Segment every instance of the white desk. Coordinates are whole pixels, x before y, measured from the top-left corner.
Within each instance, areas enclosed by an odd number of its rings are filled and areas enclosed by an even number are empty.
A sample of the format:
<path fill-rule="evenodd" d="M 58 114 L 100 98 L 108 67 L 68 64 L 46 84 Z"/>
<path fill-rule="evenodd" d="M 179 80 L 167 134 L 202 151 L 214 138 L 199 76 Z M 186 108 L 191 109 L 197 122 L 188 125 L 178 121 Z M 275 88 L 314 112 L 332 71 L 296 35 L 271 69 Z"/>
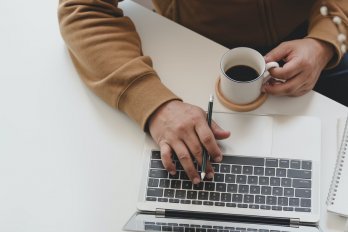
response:
<path fill-rule="evenodd" d="M 144 135 L 137 125 L 120 113 L 107 106 L 85 87 L 78 77 L 71 63 L 59 33 L 56 15 L 57 1 L 38 0 L 34 1 L 0 1 L 0 30 L 0 166 L 0 231 L 58 231 L 84 232 L 93 231 L 119 231 L 136 209 L 137 182 L 140 174 L 140 159 Z M 188 101 L 205 108 L 208 94 L 213 91 L 214 82 L 218 72 L 219 59 L 226 49 L 129 1 L 125 1 L 122 6 L 126 14 L 133 19 L 143 40 L 144 53 L 152 56 L 156 68 L 165 83 L 172 87 L 173 91 Z M 335 160 L 336 140 L 336 119 L 346 114 L 347 108 L 313 92 L 301 98 L 271 98 L 254 113 L 271 113 L 301 115 L 311 115 L 320 117 L 323 123 L 323 134 L 322 155 L 324 160 L 322 170 L 322 216 L 320 224 L 324 231 L 342 231 L 344 220 L 334 215 L 327 215 L 324 204 Z M 215 110 L 226 111 L 216 100 Z M 199 88 L 194 84 L 199 81 Z M 127 189 L 119 188 L 127 185 Z"/>

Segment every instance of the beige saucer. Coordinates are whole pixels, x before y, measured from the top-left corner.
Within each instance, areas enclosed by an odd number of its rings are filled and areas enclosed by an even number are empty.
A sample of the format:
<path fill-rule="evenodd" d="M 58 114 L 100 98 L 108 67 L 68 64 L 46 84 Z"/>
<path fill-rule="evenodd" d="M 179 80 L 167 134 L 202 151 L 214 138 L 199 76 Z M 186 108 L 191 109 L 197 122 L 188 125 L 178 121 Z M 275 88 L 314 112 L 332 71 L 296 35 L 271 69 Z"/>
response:
<path fill-rule="evenodd" d="M 262 93 L 256 100 L 248 104 L 242 104 L 244 105 L 236 104 L 227 99 L 222 93 L 220 87 L 220 77 L 218 77 L 216 81 L 215 87 L 215 91 L 220 102 L 226 107 L 234 111 L 243 112 L 251 111 L 259 107 L 260 106 L 264 103 L 268 96 L 266 93 Z"/>

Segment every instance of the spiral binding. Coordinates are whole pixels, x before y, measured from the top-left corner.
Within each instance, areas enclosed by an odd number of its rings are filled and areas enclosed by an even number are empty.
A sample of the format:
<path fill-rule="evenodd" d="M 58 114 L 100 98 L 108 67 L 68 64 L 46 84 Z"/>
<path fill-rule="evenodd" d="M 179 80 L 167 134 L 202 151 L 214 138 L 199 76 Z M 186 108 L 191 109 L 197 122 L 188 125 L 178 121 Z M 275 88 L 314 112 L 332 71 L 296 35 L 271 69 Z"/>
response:
<path fill-rule="evenodd" d="M 337 158 L 335 171 L 332 179 L 330 188 L 327 200 L 327 205 L 333 205 L 335 201 L 336 197 L 337 189 L 338 189 L 341 178 L 343 168 L 346 156 L 347 156 L 348 140 L 348 116 L 346 120 L 346 121 L 343 135 L 341 144 Z"/>

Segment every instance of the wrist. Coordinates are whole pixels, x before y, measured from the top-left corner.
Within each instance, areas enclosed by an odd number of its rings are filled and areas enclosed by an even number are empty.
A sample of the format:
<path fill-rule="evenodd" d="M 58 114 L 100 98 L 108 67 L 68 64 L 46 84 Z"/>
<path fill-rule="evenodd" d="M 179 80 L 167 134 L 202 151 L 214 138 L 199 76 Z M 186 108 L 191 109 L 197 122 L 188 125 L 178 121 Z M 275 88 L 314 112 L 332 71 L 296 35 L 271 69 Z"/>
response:
<path fill-rule="evenodd" d="M 318 48 L 318 50 L 320 57 L 322 57 L 323 62 L 323 66 L 325 67 L 333 57 L 335 52 L 334 46 L 331 44 L 325 41 L 317 39 L 311 38 L 307 38 L 309 39 L 313 41 L 314 41 Z"/>

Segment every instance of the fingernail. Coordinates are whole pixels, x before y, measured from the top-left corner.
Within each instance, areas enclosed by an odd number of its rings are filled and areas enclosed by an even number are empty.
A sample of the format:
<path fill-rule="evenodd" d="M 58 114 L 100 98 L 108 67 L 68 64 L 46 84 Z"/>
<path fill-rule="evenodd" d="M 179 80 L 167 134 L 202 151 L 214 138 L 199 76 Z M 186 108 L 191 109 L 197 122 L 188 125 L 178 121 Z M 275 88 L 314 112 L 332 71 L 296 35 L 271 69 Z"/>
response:
<path fill-rule="evenodd" d="M 170 175 L 174 176 L 176 173 L 176 171 L 170 171 Z"/>
<path fill-rule="evenodd" d="M 214 159 L 216 163 L 217 162 L 221 162 L 222 160 L 222 156 L 221 155 L 219 156 Z"/>
<path fill-rule="evenodd" d="M 196 176 L 193 180 L 193 184 L 199 184 L 200 183 L 200 179 L 197 177 Z"/>
<path fill-rule="evenodd" d="M 209 179 L 213 179 L 214 175 L 214 173 L 213 172 L 209 172 L 207 175 L 208 180 Z"/>

